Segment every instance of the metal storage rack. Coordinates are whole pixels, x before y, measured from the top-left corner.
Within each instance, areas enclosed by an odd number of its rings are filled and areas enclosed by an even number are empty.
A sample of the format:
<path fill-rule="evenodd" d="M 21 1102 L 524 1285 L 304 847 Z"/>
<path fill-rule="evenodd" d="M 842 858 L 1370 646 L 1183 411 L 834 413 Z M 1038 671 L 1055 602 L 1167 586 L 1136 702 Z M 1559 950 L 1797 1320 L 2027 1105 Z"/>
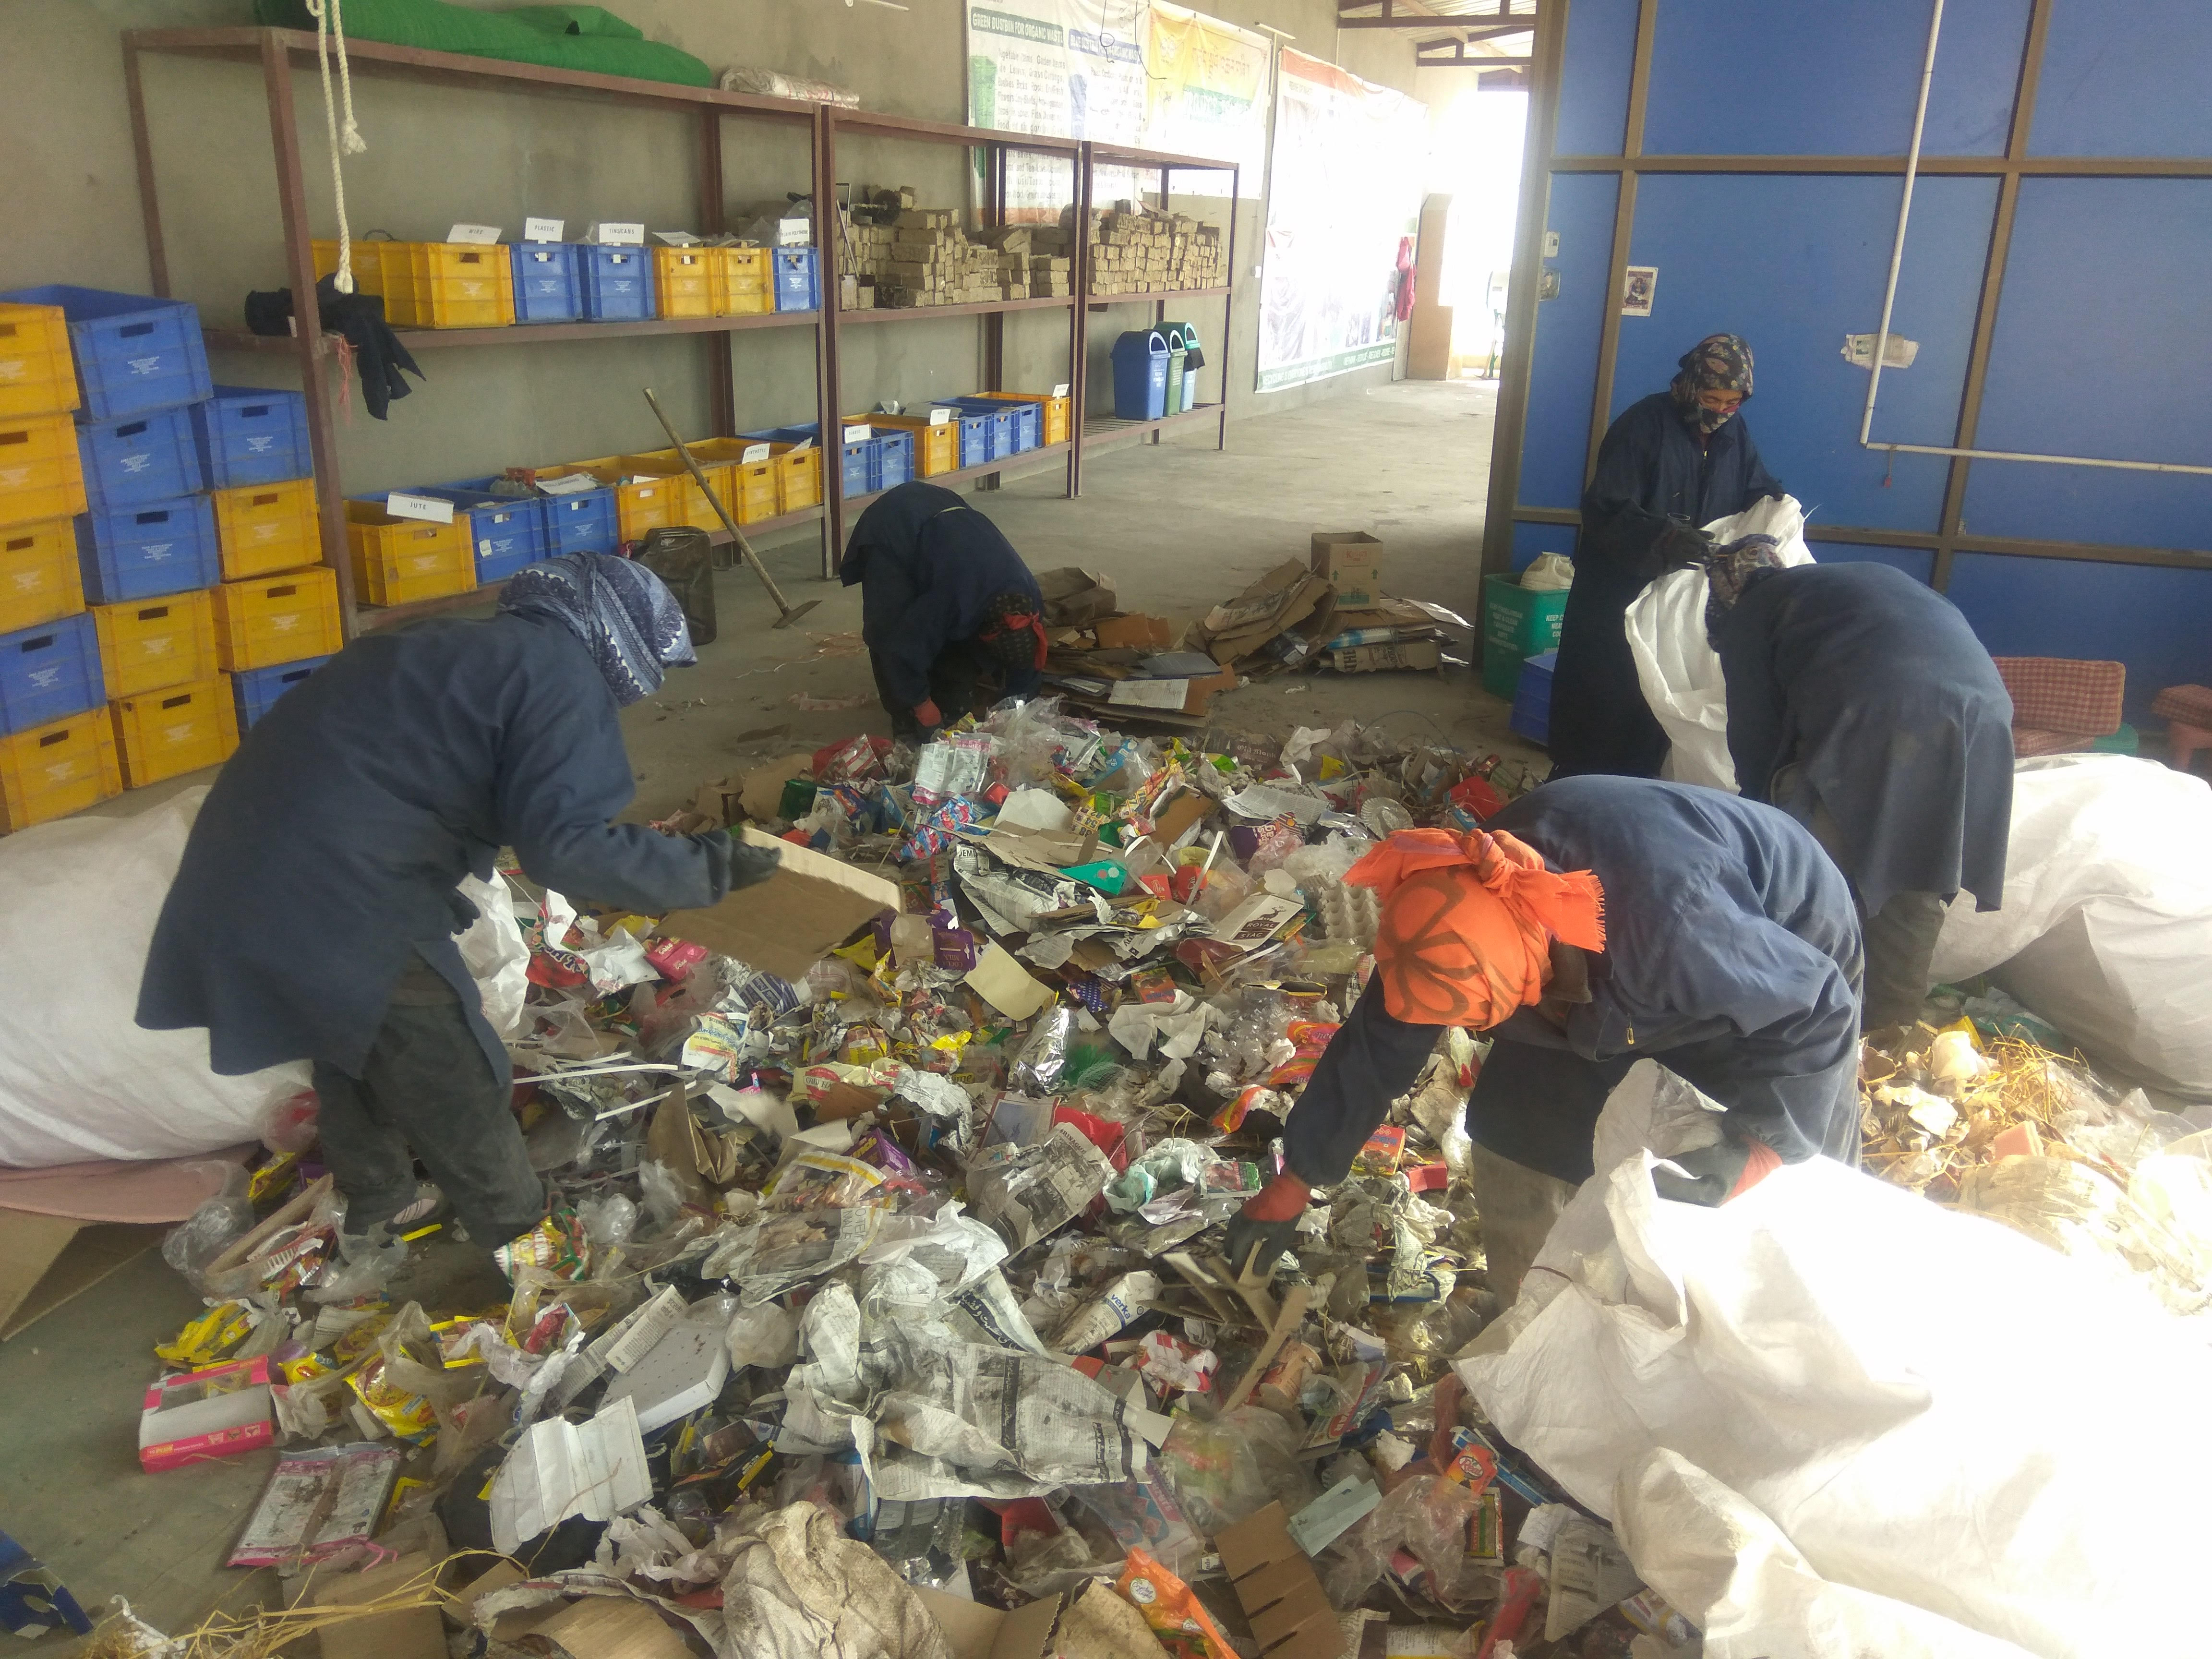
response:
<path fill-rule="evenodd" d="M 1005 317 L 1012 312 L 1063 310 L 1067 313 L 1071 439 L 934 478 L 939 483 L 989 481 L 1039 461 L 1065 464 L 1069 495 L 1079 494 L 1085 448 L 1189 421 L 1215 420 L 1217 447 L 1225 447 L 1226 403 L 1212 404 L 1152 422 L 1084 419 L 1088 315 L 1113 303 L 1152 302 L 1163 319 L 1169 303 L 1212 296 L 1224 300 L 1219 362 L 1225 386 L 1240 173 L 1235 164 L 1174 155 L 408 47 L 355 39 L 346 44 L 353 74 L 482 91 L 537 93 L 697 115 L 700 231 L 711 236 L 726 224 L 721 126 L 725 116 L 808 126 L 822 307 L 817 311 L 644 321 L 554 323 L 479 329 L 398 331 L 410 351 L 672 334 L 700 335 L 709 364 L 712 435 L 735 436 L 732 337 L 758 329 L 810 327 L 816 352 L 816 417 L 826 441 L 840 419 L 839 336 L 844 329 L 963 317 L 982 319 L 983 391 L 1000 390 Z M 1066 156 L 1073 166 L 1078 227 L 1086 225 L 1097 163 L 1159 171 L 1163 205 L 1175 171 L 1225 173 L 1231 176 L 1226 258 L 1231 286 L 1088 299 L 1089 265 L 1079 235 L 1070 295 L 928 307 L 841 311 L 837 239 L 830 208 L 837 201 L 836 140 L 839 132 L 962 146 L 986 152 L 984 222 L 1000 222 L 1008 154 L 1024 150 Z M 172 295 L 142 77 L 143 54 L 184 56 L 259 66 L 266 99 L 289 280 L 295 294 L 312 292 L 316 281 L 293 82 L 295 70 L 315 69 L 316 36 L 299 30 L 228 27 L 125 31 L 123 40 L 125 77 L 153 291 Z M 292 356 L 307 397 L 325 560 L 336 572 L 348 635 L 434 612 L 487 603 L 498 585 L 404 606 L 364 607 L 354 594 L 347 550 L 337 428 L 331 407 L 332 350 L 312 305 L 299 313 L 294 337 L 259 336 L 231 325 L 204 329 L 210 349 Z M 820 522 L 822 575 L 834 575 L 848 522 L 872 497 L 842 495 L 825 454 L 823 505 L 744 526 L 750 536 Z"/>

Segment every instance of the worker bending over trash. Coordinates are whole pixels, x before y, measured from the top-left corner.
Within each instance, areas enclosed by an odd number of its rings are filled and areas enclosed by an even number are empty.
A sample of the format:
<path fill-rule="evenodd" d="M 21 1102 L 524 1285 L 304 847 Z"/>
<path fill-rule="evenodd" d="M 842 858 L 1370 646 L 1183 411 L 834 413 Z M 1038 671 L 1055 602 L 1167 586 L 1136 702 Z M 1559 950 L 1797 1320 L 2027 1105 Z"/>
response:
<path fill-rule="evenodd" d="M 2008 842 L 2013 781 L 2012 703 L 1990 657 L 1954 605 L 1923 583 L 1888 566 L 1861 562 L 1778 567 L 1769 538 L 1752 537 L 1711 557 L 1706 626 L 1725 678 L 1729 746 L 1742 794 L 1774 804 L 1808 827 L 1848 878 L 1862 917 L 1865 957 L 1863 1019 L 1870 1030 L 1916 1019 L 1930 982 L 1929 970 L 1948 902 L 1964 889 L 1984 910 L 2000 908 Z"/>
<path fill-rule="evenodd" d="M 1483 831 L 1463 836 L 1437 828 L 1400 831 L 1353 866 L 1345 879 L 1376 889 L 1382 904 L 1373 977 L 1326 1051 L 1284 1129 L 1286 1168 L 1231 1221 L 1226 1255 L 1240 1270 L 1256 1247 L 1261 1271 L 1291 1244 L 1310 1190 L 1340 1182 L 1395 1099 L 1412 1089 L 1443 1027 L 1457 1025 L 1495 1039 L 1468 1103 L 1474 1183 L 1493 1291 L 1505 1305 L 1575 1187 L 1592 1174 L 1592 1133 L 1607 1095 L 1639 1058 L 1656 1059 L 1725 1109 L 1717 1144 L 1674 1158 L 1686 1173 L 1655 1172 L 1662 1196 L 1712 1206 L 1726 1201 L 1778 1165 L 1823 1154 L 1856 1163 L 1859 931 L 1846 884 L 1811 835 L 1778 811 L 1713 790 L 1654 781 L 1595 776 L 1556 781 L 1507 805 Z"/>
<path fill-rule="evenodd" d="M 1558 777 L 1593 772 L 1656 777 L 1669 743 L 1644 697 L 1623 623 L 1627 606 L 1661 573 L 1702 556 L 1711 544 L 1698 527 L 1785 493 L 1765 466 L 1740 410 L 1753 392 L 1753 358 L 1748 343 L 1735 335 L 1708 336 L 1679 360 L 1680 371 L 1667 390 L 1646 397 L 1623 411 L 1607 431 L 1583 503 L 1583 526 L 1553 681 L 1547 744 Z"/>
<path fill-rule="evenodd" d="M 678 838 L 611 820 L 635 793 L 616 711 L 659 688 L 665 666 L 696 662 L 680 607 L 659 578 L 641 566 L 606 555 L 575 554 L 530 566 L 509 580 L 490 620 L 435 620 L 361 638 L 280 701 L 251 730 L 205 798 L 155 927 L 136 1015 L 148 1030 L 207 1027 L 214 1071 L 234 1075 L 299 1059 L 313 1060 L 322 1151 L 347 1205 L 339 1244 L 351 1262 L 391 1255 L 390 1224 L 417 1199 L 412 1148 L 477 1243 L 495 1249 L 537 1224 L 546 1201 L 512 1111 L 509 1060 L 453 939 L 476 914 L 455 887 L 465 875 L 490 876 L 499 848 L 512 846 L 526 876 L 550 889 L 651 914 L 705 906 L 773 872 L 775 855 L 735 846 L 725 831 Z"/>
<path fill-rule="evenodd" d="M 862 586 L 863 632 L 881 700 L 897 736 L 927 738 L 944 725 L 986 709 L 1001 697 L 1033 696 L 1046 658 L 1042 595 L 1034 577 L 996 525 L 949 489 L 913 481 L 890 489 L 861 514 L 839 571 L 844 586 Z"/>

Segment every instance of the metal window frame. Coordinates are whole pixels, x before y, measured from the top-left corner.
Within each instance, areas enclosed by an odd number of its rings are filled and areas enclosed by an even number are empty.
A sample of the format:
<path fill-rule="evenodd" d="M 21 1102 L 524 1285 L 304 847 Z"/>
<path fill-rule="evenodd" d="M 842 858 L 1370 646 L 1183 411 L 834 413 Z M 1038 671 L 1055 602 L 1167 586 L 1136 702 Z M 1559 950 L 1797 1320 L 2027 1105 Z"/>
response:
<path fill-rule="evenodd" d="M 1618 296 L 1626 279 L 1638 179 L 1647 174 L 1905 175 L 1905 156 L 1650 155 L 1642 148 L 1659 0 L 1641 0 L 1621 155 L 1559 155 L 1554 148 L 1569 0 L 1546 0 L 1539 9 L 1516 246 L 1510 289 L 1481 566 L 1482 574 L 1510 572 L 1514 531 L 1518 523 L 1580 525 L 1579 511 L 1522 505 L 1517 499 L 1537 321 L 1536 287 L 1553 173 L 1615 173 L 1620 181 L 1606 294 Z M 2005 149 L 1996 156 L 1922 156 L 1922 174 L 1995 178 L 1999 189 L 1960 400 L 1954 447 L 1974 447 L 2022 179 L 2033 177 L 2212 179 L 2212 158 L 2033 156 L 2028 148 L 2054 0 L 2033 0 Z M 1924 532 L 1822 524 L 1807 528 L 1808 541 L 1911 549 L 1931 554 L 1930 586 L 1945 590 L 1957 554 L 1996 554 L 2118 564 L 2212 570 L 2212 550 L 1972 535 L 1964 529 L 1963 512 L 1972 461 L 1952 458 L 1937 528 Z M 1594 475 L 1599 446 L 1610 422 L 1620 321 L 1618 303 L 1606 304 L 1593 388 L 1585 483 Z"/>

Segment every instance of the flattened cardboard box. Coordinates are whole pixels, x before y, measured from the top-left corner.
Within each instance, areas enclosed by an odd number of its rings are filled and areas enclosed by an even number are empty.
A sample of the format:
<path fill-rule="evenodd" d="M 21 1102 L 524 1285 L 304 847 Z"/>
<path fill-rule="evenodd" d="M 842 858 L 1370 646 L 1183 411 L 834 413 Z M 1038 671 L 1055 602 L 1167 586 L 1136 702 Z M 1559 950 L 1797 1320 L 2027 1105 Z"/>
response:
<path fill-rule="evenodd" d="M 1392 670 L 1436 670 L 1442 665 L 1442 647 L 1437 641 L 1425 640 L 1360 646 L 1327 653 L 1328 666 L 1335 672 L 1353 673 Z"/>
<path fill-rule="evenodd" d="M 779 848 L 781 864 L 769 880 L 732 893 L 711 909 L 673 912 L 662 923 L 666 932 L 792 981 L 802 981 L 811 967 L 884 909 L 897 910 L 901 896 L 896 884 L 818 853 L 747 828 L 742 834 L 746 844 Z"/>
<path fill-rule="evenodd" d="M 1335 1613 L 1320 1583 L 1312 1563 L 1289 1537 L 1283 1505 L 1277 1500 L 1215 1537 L 1215 1546 L 1264 1659 L 1340 1659 L 1343 1642 Z"/>

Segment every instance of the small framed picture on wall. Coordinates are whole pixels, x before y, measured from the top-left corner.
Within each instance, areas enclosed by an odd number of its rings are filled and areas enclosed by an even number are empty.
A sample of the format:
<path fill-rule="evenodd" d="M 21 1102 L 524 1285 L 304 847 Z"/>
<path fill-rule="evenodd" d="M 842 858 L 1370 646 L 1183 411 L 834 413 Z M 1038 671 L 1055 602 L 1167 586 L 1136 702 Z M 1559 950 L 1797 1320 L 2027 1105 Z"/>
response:
<path fill-rule="evenodd" d="M 1657 268 L 1629 266 L 1626 269 L 1620 314 L 1626 317 L 1648 317 L 1651 315 L 1658 272 Z"/>

